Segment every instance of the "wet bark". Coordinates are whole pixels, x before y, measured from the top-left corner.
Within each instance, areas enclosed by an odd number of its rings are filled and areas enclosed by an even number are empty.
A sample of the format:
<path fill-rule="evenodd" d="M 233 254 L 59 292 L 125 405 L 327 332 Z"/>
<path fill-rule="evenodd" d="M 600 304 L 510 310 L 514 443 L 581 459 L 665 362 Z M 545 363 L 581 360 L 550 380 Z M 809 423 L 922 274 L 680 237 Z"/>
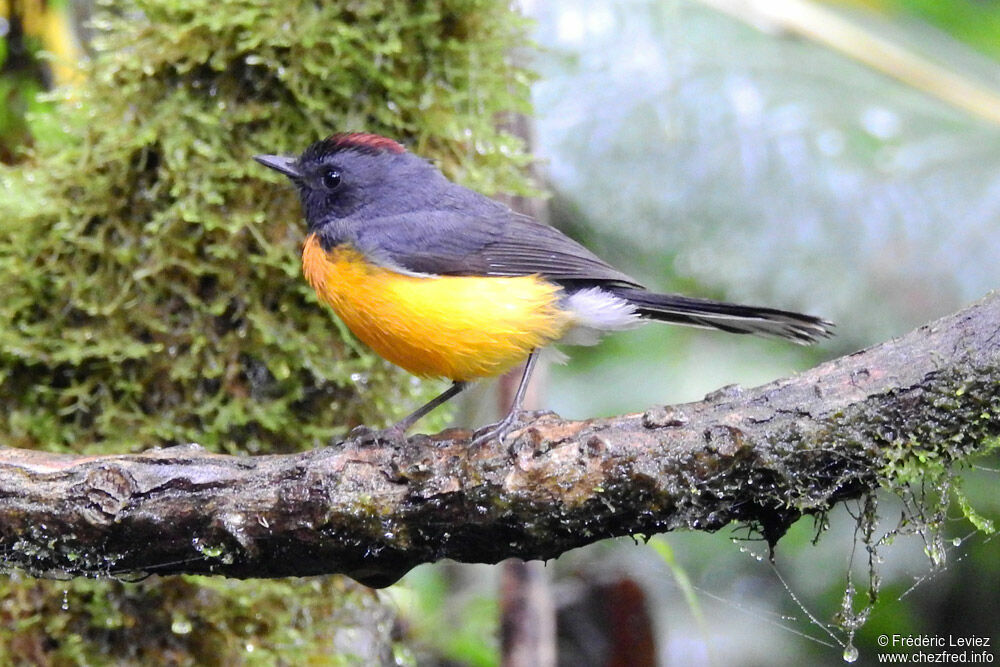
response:
<path fill-rule="evenodd" d="M 343 573 L 371 586 L 388 586 L 417 564 L 441 559 L 493 563 L 509 557 L 544 559 L 607 537 L 681 529 L 716 530 L 734 521 L 749 523 L 773 544 L 802 514 L 823 512 L 839 501 L 864 495 L 891 480 L 896 464 L 910 456 L 933 454 L 936 460 L 953 461 L 985 448 L 1000 432 L 1000 295 L 994 294 L 967 309 L 875 347 L 827 362 L 807 372 L 752 389 L 726 387 L 697 402 L 604 419 L 568 421 L 551 414 L 535 414 L 504 443 L 469 448 L 470 432 L 457 429 L 396 442 L 363 443 L 351 438 L 336 446 L 289 455 L 243 457 L 212 454 L 190 445 L 117 456 L 76 456 L 15 449 L 0 449 L 0 549 L 6 566 L 38 576 L 142 576 L 146 574 L 211 573 L 239 578 Z"/>

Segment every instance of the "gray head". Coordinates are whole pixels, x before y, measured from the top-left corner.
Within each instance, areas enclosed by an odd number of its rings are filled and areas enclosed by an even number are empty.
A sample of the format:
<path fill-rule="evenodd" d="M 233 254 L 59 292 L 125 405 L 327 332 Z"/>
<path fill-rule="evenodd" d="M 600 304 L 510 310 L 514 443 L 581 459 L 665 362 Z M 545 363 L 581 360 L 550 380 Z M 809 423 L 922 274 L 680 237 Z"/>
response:
<path fill-rule="evenodd" d="M 357 221 L 408 212 L 433 205 L 442 190 L 451 185 L 437 169 L 421 158 L 409 153 L 397 142 L 378 135 L 362 133 L 338 133 L 312 144 L 297 158 L 272 155 L 255 155 L 257 161 L 289 177 L 297 188 L 310 232 L 332 223 L 341 228 L 349 218 Z"/>

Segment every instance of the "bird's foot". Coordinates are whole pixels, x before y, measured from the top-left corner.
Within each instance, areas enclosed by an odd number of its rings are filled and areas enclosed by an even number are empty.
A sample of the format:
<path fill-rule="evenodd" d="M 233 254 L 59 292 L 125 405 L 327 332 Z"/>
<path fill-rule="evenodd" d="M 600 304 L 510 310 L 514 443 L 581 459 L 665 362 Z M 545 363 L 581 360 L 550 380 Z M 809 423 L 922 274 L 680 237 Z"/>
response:
<path fill-rule="evenodd" d="M 496 438 L 502 446 L 507 435 L 518 427 L 522 425 L 522 416 L 527 414 L 521 411 L 511 411 L 504 418 L 497 422 L 477 429 L 473 434 L 473 438 L 470 443 L 471 446 L 480 446 Z"/>

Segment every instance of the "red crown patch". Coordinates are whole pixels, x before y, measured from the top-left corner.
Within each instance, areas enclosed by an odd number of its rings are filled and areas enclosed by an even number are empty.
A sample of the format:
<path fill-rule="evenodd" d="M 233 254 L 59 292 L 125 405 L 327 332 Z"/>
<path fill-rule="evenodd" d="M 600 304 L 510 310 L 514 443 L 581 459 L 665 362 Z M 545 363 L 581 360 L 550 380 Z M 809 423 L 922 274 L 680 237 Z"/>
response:
<path fill-rule="evenodd" d="M 332 134 L 327 140 L 332 147 L 339 149 L 356 149 L 375 152 L 387 152 L 399 154 L 405 152 L 405 148 L 396 141 L 379 135 L 368 133 L 345 133 Z"/>

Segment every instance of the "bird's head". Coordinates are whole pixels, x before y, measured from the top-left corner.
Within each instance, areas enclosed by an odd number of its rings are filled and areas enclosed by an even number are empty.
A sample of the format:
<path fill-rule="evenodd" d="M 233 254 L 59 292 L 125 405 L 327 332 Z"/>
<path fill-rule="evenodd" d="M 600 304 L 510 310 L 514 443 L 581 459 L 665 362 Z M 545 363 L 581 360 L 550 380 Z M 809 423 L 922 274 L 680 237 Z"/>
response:
<path fill-rule="evenodd" d="M 373 217 L 397 214 L 415 210 L 433 201 L 435 191 L 445 180 L 435 168 L 424 160 L 407 152 L 399 143 L 379 135 L 362 133 L 338 133 L 312 144 L 298 158 L 275 155 L 258 155 L 254 158 L 262 164 L 285 175 L 296 185 L 310 231 L 318 231 L 331 224 L 341 228 L 348 222 L 362 222 Z"/>

